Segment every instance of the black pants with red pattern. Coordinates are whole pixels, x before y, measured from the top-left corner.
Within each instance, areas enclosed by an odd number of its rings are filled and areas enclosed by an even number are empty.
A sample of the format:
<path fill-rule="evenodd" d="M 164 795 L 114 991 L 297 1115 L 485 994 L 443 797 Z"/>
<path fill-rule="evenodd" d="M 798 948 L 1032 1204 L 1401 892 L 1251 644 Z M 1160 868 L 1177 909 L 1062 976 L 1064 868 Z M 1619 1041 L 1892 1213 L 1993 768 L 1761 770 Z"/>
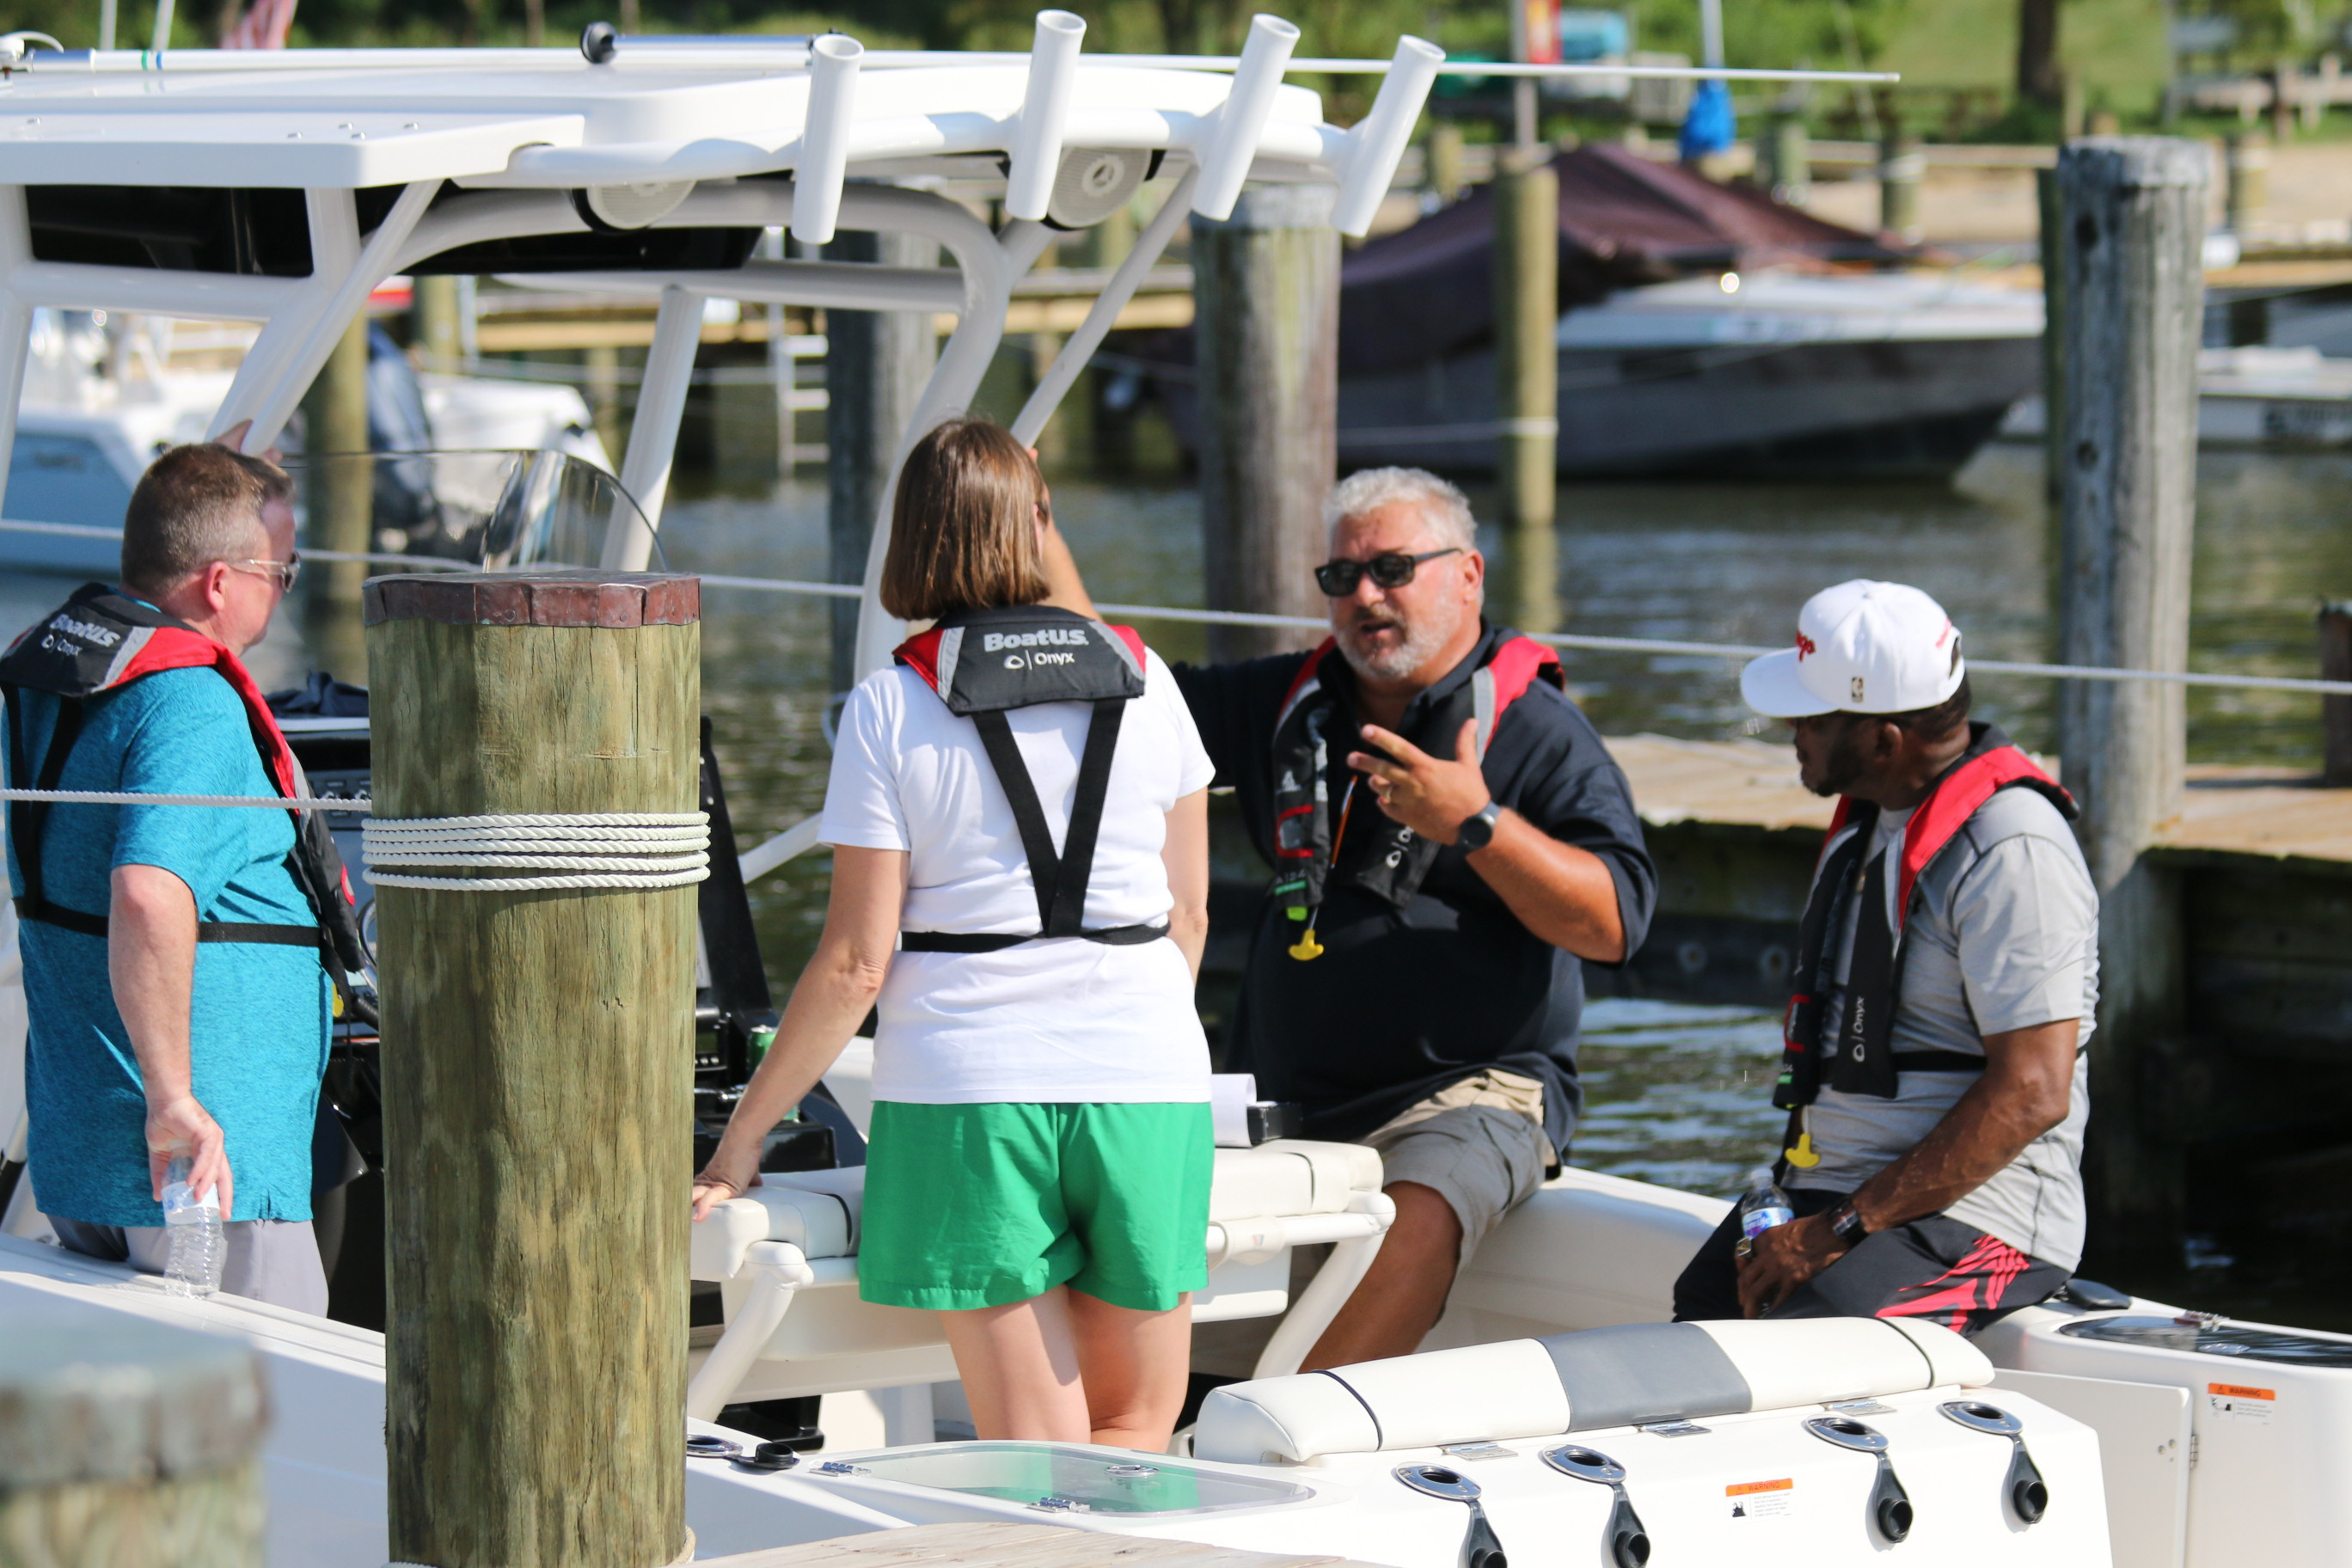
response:
<path fill-rule="evenodd" d="M 1765 1314 L 1769 1318 L 1916 1317 L 1971 1336 L 2005 1314 L 2047 1299 L 2068 1281 L 2071 1270 L 2033 1258 L 1975 1227 L 1939 1215 L 1874 1233 Z M 1742 1317 L 1733 1248 L 1741 1235 L 1736 1207 L 1699 1249 L 1674 1286 L 1675 1320 L 1680 1321 Z M 1799 1218 L 1833 1208 L 1845 1194 L 1801 1189 L 1790 1195 Z"/>

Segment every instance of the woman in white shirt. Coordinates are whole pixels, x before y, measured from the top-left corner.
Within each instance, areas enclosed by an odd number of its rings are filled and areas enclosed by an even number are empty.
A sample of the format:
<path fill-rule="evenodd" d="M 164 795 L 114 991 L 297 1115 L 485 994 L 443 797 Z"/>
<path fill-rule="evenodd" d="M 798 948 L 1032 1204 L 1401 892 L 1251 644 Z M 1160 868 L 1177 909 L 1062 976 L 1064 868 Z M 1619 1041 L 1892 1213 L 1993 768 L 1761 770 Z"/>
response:
<path fill-rule="evenodd" d="M 1205 1285 L 1204 1234 L 1213 1157 L 1207 1053 L 1192 992 L 1206 932 L 1208 759 L 1169 669 L 1134 634 L 1045 604 L 1051 519 L 1033 458 L 1002 426 L 964 418 L 930 431 L 910 454 L 897 489 L 880 596 L 894 616 L 939 622 L 852 692 L 840 724 L 820 836 L 835 852 L 826 930 L 716 1154 L 695 1184 L 695 1218 L 755 1183 L 764 1133 L 805 1095 L 877 1006 L 875 1098 L 858 1265 L 863 1300 L 940 1312 L 981 1437 L 1055 1439 L 1163 1450 L 1187 1390 L 1190 1292 Z"/>

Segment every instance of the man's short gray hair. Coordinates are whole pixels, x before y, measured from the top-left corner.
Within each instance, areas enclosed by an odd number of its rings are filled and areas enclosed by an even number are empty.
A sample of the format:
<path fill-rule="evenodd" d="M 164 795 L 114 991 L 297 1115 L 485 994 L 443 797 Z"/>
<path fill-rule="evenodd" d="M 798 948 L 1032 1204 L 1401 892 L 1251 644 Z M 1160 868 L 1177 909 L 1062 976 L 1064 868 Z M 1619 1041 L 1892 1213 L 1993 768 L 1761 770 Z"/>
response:
<path fill-rule="evenodd" d="M 240 560 L 268 550 L 255 542 L 262 536 L 261 508 L 291 498 L 290 478 L 274 464 L 215 444 L 203 443 L 174 447 L 157 458 L 141 477 L 125 515 L 121 574 L 125 585 L 145 594 L 163 594 L 215 561 Z"/>
<path fill-rule="evenodd" d="M 1341 522 L 1396 503 L 1414 505 L 1444 546 L 1475 550 L 1475 521 L 1467 499 L 1457 487 L 1433 474 L 1415 468 L 1389 467 L 1358 471 L 1338 483 L 1328 495 L 1322 512 L 1327 531 L 1336 529 Z"/>

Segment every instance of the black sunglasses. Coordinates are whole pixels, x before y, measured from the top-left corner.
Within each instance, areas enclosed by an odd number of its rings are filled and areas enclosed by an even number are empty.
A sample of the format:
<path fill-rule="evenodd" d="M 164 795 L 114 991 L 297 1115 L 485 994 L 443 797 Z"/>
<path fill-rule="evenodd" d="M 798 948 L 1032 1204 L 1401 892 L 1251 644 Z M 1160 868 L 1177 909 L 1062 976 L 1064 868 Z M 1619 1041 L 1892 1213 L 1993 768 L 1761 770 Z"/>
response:
<path fill-rule="evenodd" d="M 1334 560 L 1316 568 L 1314 575 L 1320 591 L 1328 597 L 1341 598 L 1351 595 L 1366 574 L 1381 589 L 1396 589 L 1412 582 L 1421 563 L 1462 552 L 1462 547 L 1450 547 L 1415 554 L 1394 552 L 1380 553 L 1367 562 Z"/>

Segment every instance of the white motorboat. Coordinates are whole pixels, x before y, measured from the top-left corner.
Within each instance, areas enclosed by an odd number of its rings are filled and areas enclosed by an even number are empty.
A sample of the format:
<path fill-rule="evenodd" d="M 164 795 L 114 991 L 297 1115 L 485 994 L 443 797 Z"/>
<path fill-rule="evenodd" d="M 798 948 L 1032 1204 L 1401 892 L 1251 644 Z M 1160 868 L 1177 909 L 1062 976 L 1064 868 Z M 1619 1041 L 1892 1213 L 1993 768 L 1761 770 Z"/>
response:
<path fill-rule="evenodd" d="M 718 1289 L 723 1318 L 688 1340 L 687 1521 L 705 1555 L 949 1521 L 1014 1520 L 1077 1531 L 1317 1553 L 1406 1568 L 1503 1568 L 1507 1555 L 1578 1564 L 1933 1562 L 2316 1568 L 2352 1560 L 2352 1529 L 2335 1495 L 2352 1433 L 2352 1338 L 2220 1321 L 2094 1291 L 2015 1315 L 1972 1344 L 1929 1322 L 1664 1323 L 1672 1278 L 1723 1211 L 1718 1201 L 1571 1169 L 1549 1184 L 1483 1247 L 1420 1354 L 1299 1376 L 1300 1357 L 1360 1277 L 1392 1212 L 1369 1150 L 1277 1140 L 1219 1151 L 1202 1317 L 1286 1317 L 1249 1380 L 1213 1394 L 1179 1454 L 936 1438 L 957 1393 L 935 1320 L 857 1299 L 858 1168 L 780 1173 L 692 1231 L 691 1272 Z M 1325 124 L 1316 94 L 1280 83 L 1297 30 L 1261 16 L 1237 61 L 1082 61 L 1076 17 L 1046 12 L 1034 56 L 864 55 L 851 39 L 642 41 L 591 33 L 586 60 L 551 51 L 375 51 L 172 57 L 21 54 L 0 89 L 16 110 L 5 177 L 53 190 L 128 178 L 222 198 L 205 222 L 247 222 L 222 177 L 305 193 L 309 270 L 287 277 L 77 259 L 57 255 L 20 184 L 0 184 L 0 388 L 18 382 L 34 307 L 268 321 L 204 428 L 250 421 L 265 445 L 378 281 L 424 266 L 524 273 L 536 255 L 558 281 L 658 289 L 663 304 L 622 478 L 636 506 L 605 506 L 585 547 L 609 570 L 650 563 L 704 297 L 961 313 L 913 423 L 966 403 L 997 348 L 1012 285 L 1060 226 L 1098 223 L 1157 176 L 1163 205 L 1013 426 L 1032 439 L 1188 211 L 1224 216 L 1247 178 L 1335 183 L 1339 227 L 1368 225 L 1439 64 L 1433 47 L 1405 39 L 1367 119 L 1349 131 Z M 265 1453 L 275 1563 L 373 1568 L 388 1556 L 383 1336 L 226 1297 L 200 1300 L 16 1234 L 0 1237 L 0 1325 L 159 1319 L 249 1340 L 268 1363 L 277 1419 Z M 746 1440 L 707 1419 L 741 1401 L 813 1395 L 835 1400 L 827 1451 L 783 1469 L 734 1464 Z M 921 233 L 950 253 L 938 268 L 747 258 L 757 232 L 779 224 L 818 244 L 840 226 Z M 921 185 L 940 175 L 1004 183 L 1002 229 Z M 878 668 L 903 629 L 881 612 L 869 575 L 856 644 L 861 668 Z M 846 1127 L 870 1107 L 863 1057 L 851 1052 L 827 1079 Z M 0 993 L 11 1080 L 24 1029 L 13 942 Z M 1294 1301 L 1287 1262 L 1297 1247 L 1329 1243 L 1332 1256 Z M 746 876 L 771 868 L 810 837 L 798 828 L 741 857 Z M 7 1226 L 37 1229 L 37 1192 L 18 1184 Z M 16 436 L 15 399 L 4 398 L 0 441 Z"/>
<path fill-rule="evenodd" d="M 1822 275 L 1772 271 L 1690 278 L 1629 289 L 1563 314 L 1559 328 L 1558 465 L 1562 474 L 1591 478 L 1707 474 L 1844 478 L 1947 477 L 1994 434 L 2015 401 L 2038 386 L 2042 305 L 2038 294 L 1969 283 L 1958 273 L 1927 272 Z M 1357 374 L 1342 380 L 1340 447 L 1348 459 L 1479 467 L 1492 463 L 1496 374 L 1493 351 L 1485 347 L 1407 370 Z"/>
<path fill-rule="evenodd" d="M 234 379 L 232 371 L 174 363 L 174 322 L 169 319 L 45 310 L 34 312 L 25 386 L 5 488 L 7 521 L 52 525 L 41 530 L 0 527 L 0 568 L 104 577 L 117 570 L 117 535 L 133 487 L 146 464 L 165 446 L 203 438 Z M 372 410 L 372 424 L 384 427 L 386 450 L 551 450 L 606 470 L 612 466 L 579 393 L 569 386 L 428 373 L 419 377 L 398 361 L 373 378 L 372 400 L 391 406 Z"/>
<path fill-rule="evenodd" d="M 2326 355 L 2316 346 L 2253 346 L 2202 349 L 2200 355 L 2198 437 L 2201 447 L 2276 450 L 2335 449 L 2352 445 L 2352 359 Z M 2000 428 L 2004 437 L 2042 439 L 2046 415 L 2038 393 L 2021 400 Z"/>

